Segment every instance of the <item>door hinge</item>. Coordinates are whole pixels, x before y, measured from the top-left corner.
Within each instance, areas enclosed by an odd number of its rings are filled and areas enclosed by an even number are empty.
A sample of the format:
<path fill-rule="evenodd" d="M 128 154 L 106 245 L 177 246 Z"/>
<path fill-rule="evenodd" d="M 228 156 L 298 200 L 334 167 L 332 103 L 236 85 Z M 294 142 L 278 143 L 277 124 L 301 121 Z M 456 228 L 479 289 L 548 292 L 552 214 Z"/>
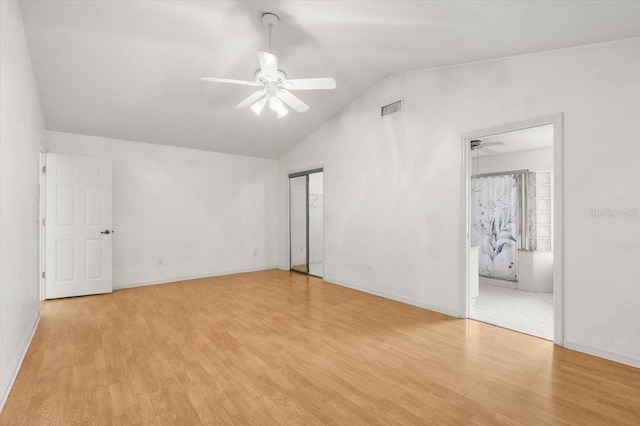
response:
<path fill-rule="evenodd" d="M 46 218 L 43 218 L 42 221 L 42 225 L 45 226 L 46 226 Z"/>
<path fill-rule="evenodd" d="M 45 173 L 46 173 L 46 166 L 43 166 L 42 168 L 42 172 Z"/>
<path fill-rule="evenodd" d="M 42 273 L 42 278 L 45 279 L 46 279 L 46 273 L 44 270 Z"/>

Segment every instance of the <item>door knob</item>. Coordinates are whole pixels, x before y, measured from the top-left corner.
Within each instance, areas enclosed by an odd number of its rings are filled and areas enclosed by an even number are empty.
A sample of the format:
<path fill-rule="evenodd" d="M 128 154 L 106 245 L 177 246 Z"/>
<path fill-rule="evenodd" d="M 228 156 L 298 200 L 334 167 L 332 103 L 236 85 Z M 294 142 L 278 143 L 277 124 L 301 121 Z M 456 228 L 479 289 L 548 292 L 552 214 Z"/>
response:
<path fill-rule="evenodd" d="M 112 233 L 112 231 L 108 229 L 106 230 L 101 232 L 101 234 L 105 234 L 108 235 Z"/>

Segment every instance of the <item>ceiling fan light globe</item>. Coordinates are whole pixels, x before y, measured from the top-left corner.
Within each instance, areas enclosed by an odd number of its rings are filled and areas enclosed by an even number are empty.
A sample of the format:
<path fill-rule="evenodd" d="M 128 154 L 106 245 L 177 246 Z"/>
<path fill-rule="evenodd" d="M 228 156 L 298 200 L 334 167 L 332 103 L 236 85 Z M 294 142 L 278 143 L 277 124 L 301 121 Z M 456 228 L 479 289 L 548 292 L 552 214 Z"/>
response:
<path fill-rule="evenodd" d="M 282 101 L 276 97 L 275 96 L 271 96 L 269 100 L 269 104 L 270 108 L 274 111 L 279 111 L 282 107 L 283 109 Z"/>
<path fill-rule="evenodd" d="M 279 108 L 276 110 L 278 118 L 282 118 L 288 114 L 288 109 L 281 103 Z"/>
<path fill-rule="evenodd" d="M 277 87 L 271 84 L 266 86 L 265 85 L 264 92 L 268 99 L 270 99 L 275 98 L 278 91 Z"/>
<path fill-rule="evenodd" d="M 260 115 L 266 105 L 267 99 L 266 97 L 259 100 L 249 107 L 257 116 L 261 116 Z"/>

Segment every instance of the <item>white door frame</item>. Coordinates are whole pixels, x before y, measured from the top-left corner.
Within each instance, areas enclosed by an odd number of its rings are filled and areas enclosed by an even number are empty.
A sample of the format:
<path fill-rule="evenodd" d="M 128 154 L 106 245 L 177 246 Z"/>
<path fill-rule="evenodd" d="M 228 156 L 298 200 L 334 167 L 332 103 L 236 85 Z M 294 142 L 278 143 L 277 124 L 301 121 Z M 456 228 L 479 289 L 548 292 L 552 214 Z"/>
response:
<path fill-rule="evenodd" d="M 290 189 L 290 175 L 295 174 L 303 173 L 314 170 L 322 169 L 323 173 L 323 194 L 326 187 L 326 177 L 324 164 L 323 164 L 312 167 L 299 168 L 287 170 L 285 174 L 286 184 L 286 202 L 287 208 L 285 209 L 286 223 L 285 229 L 286 231 L 286 259 L 287 257 L 286 266 L 286 270 L 291 270 L 291 254 L 290 250 L 291 232 L 290 226 L 291 222 L 290 211 L 291 208 L 290 203 L 291 198 Z M 323 195 L 323 261 L 326 260 L 325 230 L 326 220 L 326 199 Z M 326 267 L 326 262 L 324 266 Z"/>
<path fill-rule="evenodd" d="M 563 345 L 564 327 L 564 295 L 563 291 L 564 271 L 564 228 L 563 224 L 564 214 L 564 197 L 563 193 L 564 183 L 564 167 L 563 154 L 564 150 L 563 127 L 563 113 L 557 113 L 551 115 L 540 117 L 475 131 L 467 133 L 462 136 L 463 168 L 464 208 L 463 222 L 465 239 L 465 244 L 462 269 L 465 273 L 462 292 L 462 308 L 461 317 L 469 318 L 469 269 L 468 271 L 470 240 L 469 229 L 470 223 L 469 198 L 471 170 L 470 158 L 471 154 L 469 141 L 473 139 L 479 139 L 486 136 L 553 123 L 554 129 L 554 144 L 553 148 L 554 158 L 553 232 L 553 289 L 554 311 L 554 344 Z"/>
<path fill-rule="evenodd" d="M 43 275 L 46 267 L 46 235 L 45 228 L 43 225 L 43 219 L 45 218 L 46 210 L 46 173 L 43 171 L 46 166 L 46 152 L 44 148 L 40 147 L 39 160 L 39 202 L 38 206 L 39 210 L 38 214 L 39 236 L 39 268 L 38 272 L 39 286 L 39 297 L 40 301 L 44 301 L 46 297 L 45 288 L 45 280 Z"/>
<path fill-rule="evenodd" d="M 306 176 L 307 178 L 306 184 L 307 196 L 306 202 L 308 203 L 309 175 L 315 173 L 323 173 L 323 195 L 325 181 L 324 166 L 319 166 L 317 167 L 311 168 L 288 172 L 286 175 L 287 179 L 287 204 L 288 206 L 286 215 L 287 217 L 287 244 L 288 266 L 288 270 L 292 270 L 291 251 L 291 190 L 290 179 L 292 178 Z M 306 234 L 307 251 L 306 255 L 307 259 L 307 275 L 313 275 L 309 273 L 309 207 L 307 204 L 306 219 Z M 323 200 L 323 214 L 322 218 L 323 222 L 322 244 L 323 250 L 323 264 L 325 260 L 325 234 L 324 230 L 325 226 L 325 218 L 324 197 Z M 324 266 L 323 268 L 323 277 L 324 275 Z"/>

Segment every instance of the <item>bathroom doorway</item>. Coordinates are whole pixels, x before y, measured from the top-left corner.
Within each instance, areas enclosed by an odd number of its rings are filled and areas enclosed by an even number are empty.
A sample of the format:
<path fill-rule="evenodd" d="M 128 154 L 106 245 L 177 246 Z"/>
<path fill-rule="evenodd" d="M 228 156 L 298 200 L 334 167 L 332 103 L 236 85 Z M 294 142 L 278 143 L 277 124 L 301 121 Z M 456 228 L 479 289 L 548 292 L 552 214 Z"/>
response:
<path fill-rule="evenodd" d="M 289 213 L 290 223 L 290 270 L 320 277 L 324 275 L 323 242 L 324 229 L 323 188 L 323 169 L 315 169 L 308 171 L 289 174 L 289 181 L 290 209 Z"/>
<path fill-rule="evenodd" d="M 561 319 L 562 302 L 561 283 L 561 200 L 560 150 L 558 146 L 560 135 L 561 115 L 545 119 L 473 133 L 464 138 L 467 163 L 466 185 L 467 189 L 467 283 L 465 302 L 469 318 L 503 327 L 561 343 L 562 328 Z"/>

